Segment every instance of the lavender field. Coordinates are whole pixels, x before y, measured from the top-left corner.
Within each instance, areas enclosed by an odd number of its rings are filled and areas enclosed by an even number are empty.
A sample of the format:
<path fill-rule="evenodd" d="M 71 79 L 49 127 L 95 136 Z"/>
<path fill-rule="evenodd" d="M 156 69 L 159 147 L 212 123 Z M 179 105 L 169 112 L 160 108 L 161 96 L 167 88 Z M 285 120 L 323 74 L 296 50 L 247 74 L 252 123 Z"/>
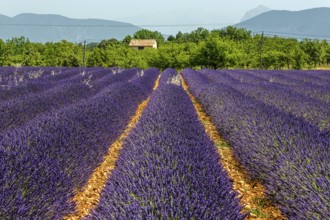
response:
<path fill-rule="evenodd" d="M 224 70 L 203 69 L 199 71 L 185 69 L 180 72 L 170 68 L 163 71 L 153 68 L 144 70 L 138 69 L 104 68 L 0 67 L 0 219 L 305 219 L 330 219 L 330 71 Z M 229 149 L 248 178 L 247 182 L 257 182 L 264 187 L 265 200 L 280 211 L 280 216 L 275 217 L 265 208 L 256 209 L 243 202 L 242 197 L 254 196 L 247 190 L 237 189 L 236 184 L 224 162 L 226 158 L 219 154 L 221 148 Z M 105 160 L 108 153 L 128 127 L 132 128 L 118 150 L 118 156 L 111 158 L 115 165 L 110 173 L 106 175 L 104 186 L 98 185 L 89 186 L 89 179 Z M 78 203 L 73 199 L 83 188 L 89 188 L 97 195 L 91 210 L 77 218 L 71 216 L 84 202 Z M 216 130 L 227 144 L 223 146 L 214 142 L 196 108 L 197 103 L 201 105 L 202 109 L 211 120 Z M 131 120 L 140 113 L 136 125 L 132 126 Z M 147 103 L 144 109 L 139 111 L 141 103 Z M 88 197 L 78 201 L 88 201 Z M 190 94 L 197 100 L 191 99 Z"/>

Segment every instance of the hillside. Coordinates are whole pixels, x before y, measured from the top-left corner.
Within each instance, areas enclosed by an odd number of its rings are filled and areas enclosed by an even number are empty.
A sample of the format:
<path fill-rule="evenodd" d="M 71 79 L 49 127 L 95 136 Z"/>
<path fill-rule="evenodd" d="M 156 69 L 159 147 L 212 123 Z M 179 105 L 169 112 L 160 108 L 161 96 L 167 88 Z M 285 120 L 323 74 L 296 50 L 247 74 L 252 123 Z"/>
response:
<path fill-rule="evenodd" d="M 316 8 L 312 9 L 298 11 L 289 11 L 275 10 L 266 12 L 259 15 L 234 26 L 245 28 L 254 32 L 259 32 L 263 31 L 268 32 L 276 32 L 280 35 L 294 36 L 303 38 L 304 37 L 315 38 L 318 36 L 330 36 L 329 29 L 330 31 L 330 8 Z"/>
<path fill-rule="evenodd" d="M 95 40 L 109 39 L 110 38 L 122 39 L 126 36 L 134 33 L 140 29 L 140 28 L 131 24 L 109 20 L 93 19 L 73 19 L 58 15 L 42 14 L 30 14 L 21 14 L 14 17 L 8 17 L 0 14 L 0 25 L 1 27 L 0 38 L 5 40 L 14 37 L 24 36 L 29 38 L 33 42 L 55 42 L 63 40 L 67 40 L 73 42 L 80 42 L 86 39 Z"/>
<path fill-rule="evenodd" d="M 259 5 L 259 6 L 246 12 L 242 19 L 241 18 L 241 22 L 245 21 L 259 15 L 263 13 L 272 10 L 266 7 L 267 6 Z"/>

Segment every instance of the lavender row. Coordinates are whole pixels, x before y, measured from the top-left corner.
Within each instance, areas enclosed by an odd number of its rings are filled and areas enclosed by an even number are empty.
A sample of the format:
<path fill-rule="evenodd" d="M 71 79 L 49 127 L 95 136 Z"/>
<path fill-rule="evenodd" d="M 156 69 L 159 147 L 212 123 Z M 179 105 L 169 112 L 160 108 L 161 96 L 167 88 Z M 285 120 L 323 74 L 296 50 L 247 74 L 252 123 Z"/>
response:
<path fill-rule="evenodd" d="M 264 185 L 270 198 L 278 205 L 283 213 L 290 219 L 329 219 L 330 177 L 329 173 L 330 167 L 330 140 L 321 136 L 318 128 L 298 118 L 263 103 L 241 93 L 227 85 L 216 83 L 209 83 L 200 73 L 186 68 L 182 73 L 195 97 L 201 102 L 212 119 L 220 133 L 227 139 L 233 148 L 235 155 L 248 171 L 252 178 L 260 180 Z"/>
<path fill-rule="evenodd" d="M 274 83 L 278 85 L 282 85 L 286 88 L 296 92 L 303 95 L 311 97 L 315 99 L 320 100 L 327 103 L 330 103 L 330 80 L 326 81 L 325 79 L 328 78 L 330 79 L 330 72 L 324 71 L 319 74 L 315 71 L 313 71 L 309 74 L 317 75 L 315 76 L 324 78 L 322 85 L 316 85 L 308 82 L 304 82 L 300 80 L 290 78 L 286 75 L 291 73 L 287 71 L 270 71 L 265 70 L 263 71 L 251 71 L 245 72 L 262 78 L 266 80 L 270 83 Z M 301 71 L 301 75 L 305 73 L 305 71 Z"/>
<path fill-rule="evenodd" d="M 47 71 L 46 70 L 47 74 L 44 74 L 44 70 L 41 69 L 34 71 L 29 68 L 25 67 L 18 71 L 15 70 L 12 74 L 5 72 L 2 74 L 0 91 L 0 103 L 7 100 L 28 94 L 32 93 L 36 93 L 44 91 L 56 85 L 55 81 L 65 80 L 65 78 L 68 78 L 79 73 L 79 69 L 78 68 L 65 71 L 66 70 L 59 69 Z M 22 71 L 27 68 L 26 72 Z M 28 77 L 24 76 L 28 74 Z"/>
<path fill-rule="evenodd" d="M 228 85 L 233 88 L 241 92 L 246 95 L 254 98 L 261 101 L 266 104 L 273 106 L 281 110 L 307 121 L 307 122 L 317 126 L 320 130 L 330 134 L 330 105 L 319 100 L 306 96 L 299 94 L 294 91 L 290 89 L 274 83 L 252 84 L 241 82 L 227 80 L 225 79 L 231 76 L 225 76 L 222 72 L 214 71 L 210 71 L 204 70 L 203 73 L 204 76 L 216 83 L 222 83 Z"/>
<path fill-rule="evenodd" d="M 326 71 L 322 70 L 318 70 L 316 71 L 311 71 L 311 75 L 312 74 L 314 75 L 315 73 L 318 78 L 330 81 L 330 71 L 328 70 Z"/>
<path fill-rule="evenodd" d="M 319 100 L 328 104 L 330 104 L 330 86 L 327 87 L 326 86 L 322 86 L 304 85 L 299 85 L 289 88 L 296 92 L 313 98 Z M 330 85 L 330 81 L 329 84 Z"/>
<path fill-rule="evenodd" d="M 244 73 L 248 73 L 261 78 L 272 81 L 273 79 L 277 80 L 276 79 L 278 76 L 280 81 L 282 77 L 282 81 L 292 80 L 292 82 L 295 82 L 299 84 L 305 84 L 322 86 L 328 84 L 330 79 L 329 75 L 330 73 L 329 71 L 312 71 L 284 70 L 286 71 L 280 70 L 254 70 L 250 71 L 244 70 L 238 71 L 244 74 Z M 270 76 L 269 78 L 267 77 L 265 79 L 265 76 Z"/>
<path fill-rule="evenodd" d="M 281 85 L 286 89 L 289 89 L 300 94 L 314 98 L 330 104 L 330 88 L 329 81 L 318 79 L 321 83 L 321 85 L 309 82 L 306 78 L 304 82 L 304 78 L 300 79 L 289 78 L 288 75 L 292 72 L 288 71 L 279 71 L 255 70 L 251 71 L 243 70 L 218 70 L 220 71 L 208 70 L 208 69 L 200 71 L 204 74 L 209 74 L 213 75 L 219 80 L 225 80 L 225 82 L 238 83 L 246 83 L 258 85 L 270 85 L 274 84 Z M 300 71 L 301 75 L 307 74 L 305 71 Z M 322 74 L 326 75 L 326 74 L 330 75 L 330 72 L 325 72 Z M 217 72 L 216 76 L 212 73 Z"/>
<path fill-rule="evenodd" d="M 18 98 L 28 96 L 28 95 L 41 93 L 54 87 L 60 85 L 71 83 L 81 83 L 99 79 L 107 74 L 117 72 L 118 68 L 105 69 L 103 68 L 48 68 L 32 69 L 28 67 L 23 67 L 25 68 L 20 68 L 20 70 L 13 73 L 1 74 L 3 75 L 0 82 L 0 103 L 4 101 L 9 100 L 13 98 Z"/>
<path fill-rule="evenodd" d="M 329 134 L 328 136 L 330 137 L 330 105 L 321 101 L 308 97 L 296 93 L 291 90 L 275 85 L 261 85 L 259 86 L 243 84 L 238 84 L 234 85 L 229 85 L 231 86 L 244 94 L 254 98 L 261 101 L 266 104 L 273 106 L 278 109 L 286 112 L 307 121 L 307 122 L 316 126 L 322 131 Z"/>
<path fill-rule="evenodd" d="M 141 70 L 128 82 L 130 82 L 136 86 L 143 88 L 148 90 L 148 93 L 150 93 L 152 92 L 155 85 L 155 80 L 145 80 L 145 77 L 150 77 L 150 72 L 158 73 L 157 74 L 157 78 L 160 73 L 160 71 L 156 68 L 149 68 L 147 71 Z"/>
<path fill-rule="evenodd" d="M 248 74 L 245 71 L 241 70 L 222 70 L 220 71 L 224 76 L 232 78 L 236 81 L 234 82 L 247 83 L 259 85 L 260 84 L 266 83 L 268 82 L 267 80 L 262 78 L 262 77 L 257 76 Z M 208 72 L 207 68 L 206 70 L 201 71 L 203 72 Z M 217 72 L 219 71 L 211 71 L 213 72 Z"/>
<path fill-rule="evenodd" d="M 59 80 L 72 76 L 72 71 L 73 69 L 76 73 L 78 68 L 64 68 L 44 67 L 40 68 L 30 67 L 17 68 L 11 67 L 0 67 L 0 81 L 1 89 L 5 89 L 9 90 L 14 88 L 23 87 L 30 82 L 53 79 L 51 80 Z"/>
<path fill-rule="evenodd" d="M 289 71 L 267 70 L 220 70 L 221 73 L 229 75 L 233 78 L 241 82 L 249 83 L 253 84 L 276 83 L 280 83 L 286 85 L 302 85 L 318 87 L 329 87 L 329 81 L 318 77 L 316 72 L 298 71 Z M 324 72 L 323 76 L 330 73 Z"/>
<path fill-rule="evenodd" d="M 263 79 L 267 82 L 272 83 L 276 83 L 285 85 L 289 86 L 293 86 L 304 84 L 306 85 L 306 83 L 300 80 L 296 79 L 289 78 L 284 72 L 276 70 L 252 70 L 250 71 L 242 71 L 242 72 L 247 74 L 248 75 L 252 75 Z"/>
<path fill-rule="evenodd" d="M 174 81 L 180 79 L 178 78 L 179 76 L 176 70 L 172 68 L 168 68 L 166 69 L 162 72 L 162 76 L 161 76 L 159 84 L 161 85 L 166 84 L 170 84 L 174 82 Z"/>
<path fill-rule="evenodd" d="M 173 70 L 169 69 L 163 73 L 159 87 L 152 95 L 149 103 L 136 127 L 132 131 L 126 140 L 118 160 L 116 168 L 111 175 L 101 196 L 101 200 L 98 206 L 87 219 L 244 219 L 245 215 L 240 214 L 241 208 L 235 193 L 232 189 L 232 184 L 219 163 L 219 157 L 215 148 L 205 133 L 204 129 L 197 116 L 193 106 L 189 98 L 182 88 L 176 84 L 166 83 L 172 81 Z"/>
<path fill-rule="evenodd" d="M 42 93 L 35 93 L 5 102 L 0 104 L 0 132 L 6 129 L 18 126 L 35 117 L 40 113 L 58 109 L 68 104 L 77 102 L 81 99 L 92 97 L 105 87 L 113 83 L 123 81 L 127 81 L 135 75 L 138 70 L 136 69 L 130 69 L 115 75 L 105 72 L 106 76 L 101 73 L 97 72 L 98 77 L 103 76 L 103 77 L 95 81 L 91 76 L 79 83 L 70 81 L 57 86 Z"/>
<path fill-rule="evenodd" d="M 14 78 L 14 76 L 20 76 L 24 79 L 34 79 L 42 77 L 46 75 L 60 71 L 64 70 L 67 68 L 47 67 L 0 67 L 0 77 L 1 79 L 0 84 L 6 84 L 11 82 Z"/>
<path fill-rule="evenodd" d="M 328 80 L 323 77 L 318 76 L 318 71 L 304 71 L 293 70 L 289 71 L 285 71 L 285 75 L 290 78 L 292 79 L 296 79 L 306 83 L 308 83 L 316 85 L 325 85 L 327 86 L 329 82 L 329 80 Z M 325 72 L 328 74 L 329 74 L 329 72 Z M 328 78 L 327 76 L 326 78 Z"/>
<path fill-rule="evenodd" d="M 67 78 L 76 73 L 79 73 L 85 71 L 87 72 L 97 70 L 99 71 L 106 68 L 92 67 L 94 68 L 80 68 L 58 67 L 5 67 L 0 67 L 0 77 L 1 79 L 0 84 L 2 85 L 11 84 L 16 86 L 20 85 L 15 85 L 14 81 L 27 82 L 25 81 L 42 79 L 45 80 L 61 80 Z M 118 69 L 117 67 L 113 69 Z"/>
<path fill-rule="evenodd" d="M 139 103 L 151 93 L 152 88 L 147 86 L 143 89 L 142 84 L 148 85 L 154 83 L 159 72 L 154 69 L 146 70 L 144 76 L 137 79 L 139 86 L 135 85 L 136 81 L 115 83 L 104 89 L 91 99 L 81 101 L 75 105 L 71 105 L 45 115 L 37 120 L 32 120 L 19 128 L 0 134 L 0 218 L 9 219 L 60 219 L 65 215 L 73 211 L 74 205 L 71 201 L 74 190 L 83 187 L 92 172 L 101 161 L 108 148 L 122 132 L 135 112 Z"/>

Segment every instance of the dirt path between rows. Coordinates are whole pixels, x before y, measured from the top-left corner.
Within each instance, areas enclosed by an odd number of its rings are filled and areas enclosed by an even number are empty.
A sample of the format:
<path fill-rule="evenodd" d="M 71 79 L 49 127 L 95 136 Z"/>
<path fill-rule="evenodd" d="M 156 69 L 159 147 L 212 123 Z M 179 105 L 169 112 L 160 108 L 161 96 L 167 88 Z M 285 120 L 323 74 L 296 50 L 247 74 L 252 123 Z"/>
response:
<path fill-rule="evenodd" d="M 150 99 L 150 96 L 140 104 L 137 109 L 134 116 L 131 119 L 129 123 L 124 131 L 120 136 L 109 148 L 108 152 L 104 157 L 102 163 L 94 170 L 87 183 L 83 188 L 75 193 L 73 200 L 76 205 L 75 212 L 64 217 L 63 220 L 75 220 L 82 219 L 86 217 L 90 214 L 92 210 L 96 208 L 99 203 L 100 198 L 102 192 L 105 187 L 107 181 L 111 175 L 112 171 L 115 169 L 117 160 L 123 147 L 123 140 L 129 135 L 131 131 L 136 125 L 140 119 Z M 155 83 L 153 90 L 157 89 L 159 84 L 160 74 Z"/>
<path fill-rule="evenodd" d="M 241 205 L 244 206 L 244 212 L 248 212 L 251 214 L 245 219 L 288 219 L 283 216 L 278 208 L 272 204 L 266 196 L 264 187 L 259 182 L 255 181 L 251 181 L 248 176 L 247 172 L 238 161 L 235 157 L 232 150 L 229 145 L 221 136 L 218 132 L 210 117 L 206 114 L 203 107 L 195 98 L 190 92 L 188 86 L 181 75 L 182 86 L 189 96 L 195 108 L 197 114 L 204 127 L 206 132 L 216 147 L 221 159 L 220 162 L 225 171 L 227 172 L 229 177 L 233 182 L 233 187 L 235 191 L 239 193 L 240 201 Z"/>

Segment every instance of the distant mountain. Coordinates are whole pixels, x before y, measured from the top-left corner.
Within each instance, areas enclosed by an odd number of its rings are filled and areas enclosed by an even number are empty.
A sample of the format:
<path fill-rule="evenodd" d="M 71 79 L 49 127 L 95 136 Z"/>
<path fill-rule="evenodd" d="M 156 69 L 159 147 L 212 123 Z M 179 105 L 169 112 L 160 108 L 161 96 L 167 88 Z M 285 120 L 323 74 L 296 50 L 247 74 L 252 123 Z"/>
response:
<path fill-rule="evenodd" d="M 195 9 L 183 10 L 177 9 L 174 7 L 170 10 L 154 10 L 156 11 L 151 10 L 147 13 L 143 13 L 143 12 L 135 14 L 123 13 L 122 17 L 116 18 L 121 21 L 134 21 L 134 24 L 143 28 L 144 27 L 150 30 L 162 32 L 165 35 L 171 35 L 175 36 L 179 31 L 183 33 L 188 33 L 195 30 L 199 27 L 203 27 L 210 30 L 223 28 L 233 22 L 229 22 L 226 24 L 218 24 L 222 23 L 219 14 L 219 13 L 216 9 L 215 12 L 210 11 L 206 12 L 200 9 Z"/>
<path fill-rule="evenodd" d="M 312 9 L 298 11 L 287 11 L 275 10 L 266 12 L 259 15 L 248 20 L 242 22 L 233 26 L 238 27 L 245 28 L 254 32 L 259 32 L 263 31 L 266 33 L 282 36 L 280 35 L 290 36 L 298 38 L 319 38 L 316 36 L 330 36 L 330 8 L 316 8 Z"/>
<path fill-rule="evenodd" d="M 24 36 L 33 42 L 57 42 L 62 40 L 66 40 L 72 42 L 80 42 L 86 39 L 89 40 L 100 40 L 104 39 L 115 38 L 120 40 L 124 38 L 125 36 L 133 34 L 142 28 L 126 23 L 108 20 L 94 19 L 73 19 L 58 15 L 44 14 L 32 14 L 26 13 L 24 14 L 20 14 L 14 17 L 8 17 L 4 15 L 0 15 L 0 38 L 5 40 L 14 37 Z"/>
<path fill-rule="evenodd" d="M 245 21 L 259 15 L 263 13 L 272 10 L 266 7 L 267 6 L 259 5 L 259 6 L 246 12 L 242 19 L 241 18 L 241 22 Z"/>

